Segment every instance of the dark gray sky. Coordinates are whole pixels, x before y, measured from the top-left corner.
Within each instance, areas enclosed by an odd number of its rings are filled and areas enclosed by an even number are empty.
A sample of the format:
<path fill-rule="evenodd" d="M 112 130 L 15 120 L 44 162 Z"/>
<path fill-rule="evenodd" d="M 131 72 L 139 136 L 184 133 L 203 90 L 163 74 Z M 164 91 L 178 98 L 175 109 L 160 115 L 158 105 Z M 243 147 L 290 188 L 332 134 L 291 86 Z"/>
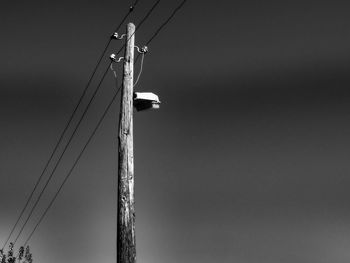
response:
<path fill-rule="evenodd" d="M 163 103 L 159 111 L 135 113 L 135 133 L 136 225 L 138 263 L 210 262 L 274 263 L 285 262 L 345 263 L 350 261 L 349 165 L 350 145 L 350 34 L 349 2 L 341 1 L 206 1 L 192 0 L 187 3 L 174 19 L 149 46 L 138 90 L 156 92 Z M 1 190 L 0 195 L 0 243 L 6 238 L 86 84 L 106 40 L 128 9 L 129 1 L 17 1 L 3 3 L 0 12 L 1 51 L 0 70 L 0 161 Z M 117 143 L 118 99 L 60 195 L 31 240 L 35 262 L 115 262 Z M 96 100 L 43 199 L 19 242 L 24 241 L 91 132 L 114 89 L 113 75 L 109 73 Z M 137 45 L 142 46 L 180 1 L 161 1 L 160 5 L 135 35 Z M 129 20 L 138 23 L 152 3 L 141 0 Z M 121 43 L 115 42 L 107 54 L 118 51 Z"/>

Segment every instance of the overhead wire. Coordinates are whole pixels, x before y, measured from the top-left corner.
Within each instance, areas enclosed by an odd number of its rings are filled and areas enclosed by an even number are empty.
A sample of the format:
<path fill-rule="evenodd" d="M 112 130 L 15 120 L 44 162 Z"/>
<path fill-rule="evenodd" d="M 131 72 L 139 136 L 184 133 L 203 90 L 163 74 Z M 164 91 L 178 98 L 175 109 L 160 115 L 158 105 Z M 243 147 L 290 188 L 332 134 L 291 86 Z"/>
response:
<path fill-rule="evenodd" d="M 106 75 L 111 64 L 109 64 L 104 74 L 88 104 L 88 105 L 85 110 L 71 136 L 67 144 L 57 162 L 44 187 L 31 210 L 25 222 L 15 240 L 14 243 L 15 244 L 23 231 L 33 212 L 38 203 L 39 202 L 42 195 L 50 181 L 60 162 L 63 156 L 74 136 L 87 111 L 102 83 Z M 159 4 L 160 0 L 158 0 L 151 8 L 147 13 L 145 17 L 141 20 L 139 27 L 140 28 L 142 24 L 143 24 L 153 11 L 158 4 Z M 119 54 L 124 47 L 126 45 L 124 44 L 117 54 Z M 57 196 L 61 190 L 61 186 L 57 192 Z M 135 31 L 131 36 L 130 36 L 128 40 L 135 34 L 136 30 Z M 64 182 L 64 184 L 66 180 L 65 178 Z M 115 98 L 117 94 L 118 93 L 116 93 Z M 56 199 L 55 196 L 54 199 Z M 41 220 L 38 221 L 41 222 Z M 136 3 L 138 2 L 137 0 Z"/>
<path fill-rule="evenodd" d="M 83 99 L 84 98 L 89 87 L 105 54 L 113 38 L 109 38 L 101 54 L 95 67 L 92 72 L 88 81 L 75 107 L 58 140 L 51 154 L 34 186 L 34 187 L 26 201 L 26 202 L 19 215 L 15 223 L 11 229 L 10 233 L 7 237 L 2 247 L 3 250 L 10 239 L 19 222 L 28 206 L 30 201 L 32 198 L 37 188 L 51 161 L 63 139 Z M 117 27 L 116 26 L 115 32 L 119 30 L 122 25 L 135 8 L 139 1 L 140 0 L 136 0 L 129 8 L 129 10 L 123 18 Z"/>
<path fill-rule="evenodd" d="M 175 15 L 183 6 L 186 2 L 188 0 L 183 0 L 173 11 L 169 17 L 161 24 L 152 36 L 146 43 L 146 46 L 148 46 L 157 36 L 160 32 L 170 21 Z M 145 53 L 141 53 L 141 66 L 140 71 L 138 75 L 137 79 L 134 85 L 134 87 L 135 87 L 139 80 L 142 70 L 143 62 Z M 135 63 L 138 61 L 140 54 L 140 53 L 136 56 Z"/>
<path fill-rule="evenodd" d="M 130 37 L 134 35 L 135 34 L 137 30 L 139 30 L 142 25 L 148 18 L 160 2 L 162 0 L 157 0 L 152 6 L 147 13 L 143 18 L 144 19 L 141 19 L 139 23 L 136 24 L 139 26 L 137 26 L 135 31 L 134 32 Z M 116 54 L 118 54 L 122 51 L 126 44 L 124 42 L 124 45 L 120 48 Z"/>
<path fill-rule="evenodd" d="M 183 6 L 186 2 L 188 0 L 183 0 L 173 11 L 171 15 L 166 19 L 156 31 L 153 35 L 146 43 L 146 45 L 149 45 L 153 40 L 159 33 L 170 21 L 175 15 Z"/>
<path fill-rule="evenodd" d="M 133 86 L 135 89 L 135 87 L 137 84 L 139 80 L 142 73 L 143 67 L 143 65 L 145 53 L 143 51 L 141 61 L 140 70 L 137 77 L 135 82 Z"/>
<path fill-rule="evenodd" d="M 129 7 L 129 11 L 124 17 L 119 24 L 115 30 L 116 33 L 120 28 L 127 18 L 133 11 L 139 1 L 140 0 L 135 0 L 135 2 Z"/>
<path fill-rule="evenodd" d="M 73 165 L 67 174 L 60 186 L 58 190 L 45 210 L 43 214 L 42 214 L 34 228 L 26 240 L 24 244 L 25 245 L 27 245 L 30 240 L 40 224 L 44 218 L 58 196 L 63 187 L 72 173 L 83 154 L 87 148 L 92 139 L 101 125 L 105 117 L 113 104 L 114 103 L 117 96 L 121 89 L 122 85 L 123 84 L 121 84 L 111 99 L 104 111 L 93 131 L 84 146 L 73 164 Z M 164 27 L 164 22 L 156 32 L 158 32 L 157 35 Z M 174 16 L 174 12 L 173 12 L 170 18 L 167 19 L 167 24 Z M 153 39 L 154 41 L 155 36 L 153 35 L 151 39 L 146 43 L 150 43 Z M 183 5 L 183 4 L 186 0 L 181 4 L 180 9 Z M 136 62 L 139 57 L 137 55 Z M 178 11 L 179 9 L 180 8 L 175 9 Z"/>
<path fill-rule="evenodd" d="M 56 193 L 42 215 L 32 231 L 26 240 L 24 244 L 25 247 L 29 241 L 36 230 L 44 218 L 56 199 L 65 184 L 72 173 L 73 171 L 80 159 L 87 147 L 96 133 L 105 117 L 116 98 L 122 86 L 121 84 L 110 101 L 97 124 L 89 138 L 73 164 L 73 165 L 64 179 Z"/>
<path fill-rule="evenodd" d="M 92 102 L 95 97 L 101 86 L 102 82 L 106 75 L 110 66 L 109 64 L 107 68 L 105 71 L 101 80 L 90 99 L 88 104 L 78 122 L 77 125 L 74 130 L 69 139 L 53 169 L 44 186 L 36 200 L 25 221 L 15 239 L 13 243 L 16 244 L 17 241 L 19 237 L 24 229 L 30 218 L 41 198 L 44 192 L 52 178 L 66 151 L 78 129 L 88 110 Z"/>

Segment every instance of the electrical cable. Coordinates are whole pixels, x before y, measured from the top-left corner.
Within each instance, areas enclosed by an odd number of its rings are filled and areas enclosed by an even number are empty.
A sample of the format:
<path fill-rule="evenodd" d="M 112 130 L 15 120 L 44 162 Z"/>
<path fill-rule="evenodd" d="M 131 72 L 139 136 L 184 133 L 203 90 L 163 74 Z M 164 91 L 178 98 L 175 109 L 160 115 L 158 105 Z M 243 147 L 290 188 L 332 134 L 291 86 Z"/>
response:
<path fill-rule="evenodd" d="M 180 4 L 180 5 L 175 8 L 172 13 L 160 26 L 155 32 L 152 36 L 146 43 L 147 46 L 151 43 L 160 32 L 170 21 L 175 15 L 183 6 L 187 0 L 183 0 Z M 134 88 L 138 82 L 142 69 L 143 61 L 145 53 L 141 53 L 142 55 L 141 67 L 140 72 L 134 85 Z M 136 56 L 135 63 L 138 61 L 140 54 L 140 53 Z"/>
<path fill-rule="evenodd" d="M 47 207 L 37 223 L 32 231 L 26 240 L 24 246 L 26 246 L 29 241 L 38 227 L 41 223 L 44 218 L 59 194 L 63 187 L 66 182 L 71 175 L 76 166 L 93 137 L 94 137 L 101 124 L 115 100 L 122 87 L 122 84 L 121 84 L 109 103 L 98 122 L 91 135 L 76 159 L 73 165 L 64 179 L 60 186 L 58 190 L 55 194 L 53 198 Z M 164 26 L 162 24 L 161 28 L 155 31 L 159 33 L 160 31 Z M 149 43 L 156 37 L 152 36 L 152 40 L 151 38 L 147 43 Z M 136 61 L 137 61 L 139 57 L 140 53 L 135 60 Z M 168 23 L 171 19 L 167 19 Z M 171 18 L 174 16 L 172 13 Z"/>
<path fill-rule="evenodd" d="M 142 73 L 143 67 L 143 65 L 145 53 L 142 53 L 141 64 L 139 73 L 133 87 L 134 87 L 134 89 L 137 84 Z"/>
<path fill-rule="evenodd" d="M 88 110 L 92 102 L 100 88 L 103 81 L 107 73 L 110 66 L 109 64 L 108 66 L 104 73 L 102 78 L 90 99 L 88 104 L 78 122 L 77 125 L 74 130 L 67 143 L 53 169 L 44 186 L 36 200 L 33 207 L 32 208 L 24 223 L 15 239 L 13 243 L 16 244 L 17 241 L 23 230 L 30 218 L 33 212 L 41 198 L 45 190 L 52 178 L 61 160 L 72 140 L 78 129 Z"/>
<path fill-rule="evenodd" d="M 61 155 L 55 166 L 46 183 L 44 187 L 31 210 L 25 222 L 16 238 L 14 242 L 14 245 L 23 231 L 23 230 L 39 201 L 43 193 L 51 179 L 59 164 L 62 158 L 78 128 L 90 105 L 97 92 L 105 77 L 107 72 L 110 66 L 109 64 L 100 82 L 93 95 L 93 96 L 90 100 L 88 105 L 78 123 Z M 160 0 L 158 0 L 151 8 L 143 19 L 141 20 L 139 28 L 140 28 L 142 24 L 143 24 L 153 11 L 158 4 L 159 4 Z M 118 52 L 117 55 L 124 48 L 125 44 L 124 44 Z M 127 41 L 135 34 L 136 30 L 135 31 L 132 35 L 131 35 Z M 137 4 L 138 0 L 135 3 Z M 117 93 L 115 96 L 116 97 Z"/>
<path fill-rule="evenodd" d="M 39 184 L 45 172 L 55 153 L 63 138 L 79 107 L 86 93 L 88 88 L 90 85 L 93 78 L 96 73 L 98 67 L 101 62 L 104 55 L 111 41 L 111 37 L 105 46 L 103 50 L 102 54 L 98 60 L 97 65 L 96 65 L 82 94 L 65 127 L 48 160 L 44 167 L 44 168 L 41 174 L 36 182 L 34 187 L 30 195 L 27 200 L 25 205 L 22 210 L 19 216 L 11 230 L 10 233 L 4 243 L 2 248 L 3 250 L 13 233 L 19 222 L 31 199 L 32 199 L 33 195 Z M 130 7 L 129 11 L 124 17 L 120 23 L 115 31 L 118 31 L 121 26 L 133 10 L 139 0 L 136 0 L 132 6 Z"/>
<path fill-rule="evenodd" d="M 180 5 L 176 7 L 172 13 L 164 23 L 158 28 L 154 34 L 150 39 L 150 40 L 147 41 L 146 45 L 149 45 L 152 41 L 158 34 L 163 28 L 165 26 L 169 23 L 169 22 L 175 15 L 183 6 L 187 0 L 183 0 L 180 4 Z"/>
<path fill-rule="evenodd" d="M 109 38 L 95 67 L 87 83 L 83 92 L 78 101 L 78 102 L 73 111 L 59 138 L 50 156 L 43 169 L 41 174 L 37 180 L 33 189 L 20 213 L 20 214 L 12 228 L 2 247 L 2 251 L 10 239 L 19 222 L 23 215 L 39 184 L 49 165 L 61 142 L 77 111 L 82 101 L 85 96 L 94 76 L 95 76 L 97 69 L 101 62 L 111 42 L 112 38 Z M 114 32 L 118 31 L 127 18 L 132 12 L 140 0 L 136 0 L 129 8 L 128 13 L 124 17 L 116 28 Z"/>
<path fill-rule="evenodd" d="M 136 33 L 136 31 L 140 29 L 142 25 L 147 19 L 151 14 L 157 6 L 161 0 L 157 0 L 150 9 L 144 17 L 138 24 L 137 22 L 138 27 L 137 25 L 136 29 L 132 35 L 130 36 L 128 40 Z M 120 48 L 116 54 L 117 55 L 122 51 L 126 44 L 125 42 L 124 45 Z"/>
<path fill-rule="evenodd" d="M 113 63 L 111 63 L 110 66 L 110 68 L 114 75 L 115 79 L 116 87 L 118 87 L 118 76 L 116 71 L 113 67 Z"/>
<path fill-rule="evenodd" d="M 64 179 L 60 186 L 58 190 L 55 194 L 53 198 L 47 207 L 37 223 L 27 239 L 26 240 L 24 245 L 25 247 L 38 227 L 56 199 L 61 190 L 73 171 L 80 159 L 89 144 L 96 133 L 105 117 L 116 98 L 118 94 L 121 89 L 122 85 L 120 85 L 118 89 L 115 93 L 111 100 L 106 108 L 92 133 L 88 139 L 88 140 L 79 154 L 75 161 L 73 165 Z"/>
<path fill-rule="evenodd" d="M 91 135 L 76 159 L 73 165 L 64 179 L 60 186 L 58 190 L 55 194 L 53 198 L 47 207 L 37 223 L 27 239 L 26 238 L 25 244 L 26 246 L 29 241 L 40 224 L 44 218 L 54 202 L 73 171 L 87 147 L 96 133 L 105 117 L 116 98 L 118 94 L 121 89 L 122 85 L 120 85 L 118 89 L 110 101 L 97 124 Z M 164 22 L 156 32 L 158 34 L 164 26 Z M 166 23 L 168 23 L 173 16 L 174 16 L 174 11 L 173 13 L 170 18 L 170 19 L 168 18 Z M 153 34 L 152 38 L 146 43 L 150 43 L 155 37 Z M 179 7 L 181 7 L 186 0 L 181 4 L 181 6 Z M 179 8 L 175 9 L 179 11 Z M 139 56 L 135 59 L 137 60 Z"/>
<path fill-rule="evenodd" d="M 139 1 L 140 0 L 137 0 L 129 7 L 129 11 L 128 12 L 121 21 L 115 30 L 116 33 L 120 28 L 127 18 L 132 12 L 136 6 Z"/>

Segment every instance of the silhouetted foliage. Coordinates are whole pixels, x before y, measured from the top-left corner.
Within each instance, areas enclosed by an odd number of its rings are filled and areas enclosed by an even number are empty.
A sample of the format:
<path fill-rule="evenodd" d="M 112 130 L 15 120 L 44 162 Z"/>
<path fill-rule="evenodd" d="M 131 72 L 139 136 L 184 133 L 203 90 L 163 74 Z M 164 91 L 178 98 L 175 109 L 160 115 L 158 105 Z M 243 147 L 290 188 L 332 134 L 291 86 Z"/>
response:
<path fill-rule="evenodd" d="M 29 246 L 27 246 L 25 250 L 23 246 L 20 247 L 17 257 L 15 256 L 14 255 L 14 247 L 13 243 L 10 243 L 8 253 L 7 251 L 7 255 L 3 250 L 0 250 L 0 259 L 1 259 L 0 263 L 33 263 L 33 260 L 32 255 L 30 252 Z"/>

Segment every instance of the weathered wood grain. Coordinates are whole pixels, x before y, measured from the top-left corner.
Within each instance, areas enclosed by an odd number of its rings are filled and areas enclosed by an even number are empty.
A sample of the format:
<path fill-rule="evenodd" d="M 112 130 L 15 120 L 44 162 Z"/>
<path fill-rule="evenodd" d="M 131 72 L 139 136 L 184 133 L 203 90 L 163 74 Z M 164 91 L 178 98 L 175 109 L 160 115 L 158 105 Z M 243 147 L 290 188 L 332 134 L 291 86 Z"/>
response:
<path fill-rule="evenodd" d="M 117 233 L 117 263 L 136 263 L 135 220 L 134 182 L 134 167 L 133 144 L 133 74 L 134 54 L 135 28 L 134 24 L 130 23 L 127 26 L 127 30 L 126 45 L 124 59 L 123 82 L 121 100 L 118 141 L 119 145 L 118 172 L 118 200 Z"/>

